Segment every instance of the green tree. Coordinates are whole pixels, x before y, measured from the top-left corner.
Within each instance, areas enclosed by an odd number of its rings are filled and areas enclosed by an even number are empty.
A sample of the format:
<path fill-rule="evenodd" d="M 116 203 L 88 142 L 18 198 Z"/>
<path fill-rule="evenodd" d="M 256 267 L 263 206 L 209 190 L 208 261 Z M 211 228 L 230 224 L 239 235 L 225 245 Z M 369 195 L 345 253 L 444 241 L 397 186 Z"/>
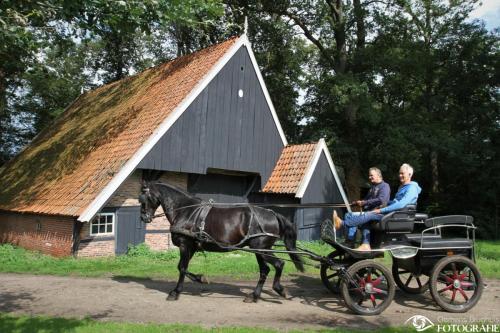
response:
<path fill-rule="evenodd" d="M 79 0 L 75 1 L 38 1 L 34 2 L 4 1 L 0 3 L 0 105 L 0 166 L 36 133 L 45 126 L 83 90 L 104 82 L 109 82 L 150 66 L 168 57 L 170 52 L 163 50 L 171 45 L 162 43 L 160 53 L 157 43 L 162 32 L 175 23 L 187 26 L 210 25 L 212 20 L 219 18 L 224 10 L 219 0 L 160 0 L 138 1 Z"/>

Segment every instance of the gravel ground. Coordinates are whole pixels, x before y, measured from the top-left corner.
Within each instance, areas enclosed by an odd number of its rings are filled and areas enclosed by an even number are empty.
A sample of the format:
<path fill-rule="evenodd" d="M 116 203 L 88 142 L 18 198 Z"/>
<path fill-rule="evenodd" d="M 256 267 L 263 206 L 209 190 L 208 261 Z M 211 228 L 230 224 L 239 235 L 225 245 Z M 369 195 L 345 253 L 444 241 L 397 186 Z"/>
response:
<path fill-rule="evenodd" d="M 166 301 L 166 295 L 175 285 L 175 281 L 136 279 L 124 277 L 104 278 L 88 278 L 0 274 L 0 311 L 13 314 L 44 315 L 71 318 L 80 318 L 89 317 L 97 320 L 110 321 L 197 324 L 207 327 L 222 326 L 254 326 L 280 329 L 327 328 L 337 327 L 368 328 L 391 326 L 402 326 L 408 318 L 416 314 L 427 316 L 433 323 L 469 320 L 477 321 L 486 319 L 500 322 L 500 280 L 486 280 L 487 286 L 479 303 L 472 310 L 465 314 L 455 314 L 444 312 L 435 305 L 428 292 L 422 295 L 406 295 L 399 291 L 390 307 L 382 315 L 369 317 L 355 315 L 345 308 L 338 296 L 330 294 L 323 286 L 319 278 L 297 275 L 284 283 L 292 299 L 282 299 L 271 290 L 270 282 L 266 285 L 259 303 L 243 303 L 244 296 L 252 290 L 256 281 L 214 281 L 206 285 L 186 282 L 184 292 L 178 301 Z"/>

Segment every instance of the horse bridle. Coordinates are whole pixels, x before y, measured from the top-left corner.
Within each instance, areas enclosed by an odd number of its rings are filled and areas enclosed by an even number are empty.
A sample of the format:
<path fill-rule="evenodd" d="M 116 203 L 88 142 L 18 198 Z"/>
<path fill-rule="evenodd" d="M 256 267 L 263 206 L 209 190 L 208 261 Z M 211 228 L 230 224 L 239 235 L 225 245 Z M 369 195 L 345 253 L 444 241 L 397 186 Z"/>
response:
<path fill-rule="evenodd" d="M 139 201 L 140 203 L 145 205 L 145 214 L 150 223 L 154 218 L 161 217 L 166 215 L 166 213 L 157 214 L 153 215 L 150 214 L 149 205 L 151 195 L 149 187 L 143 186 L 142 190 L 140 191 L 142 192 L 139 196 Z M 171 208 L 167 209 L 171 211 Z"/>

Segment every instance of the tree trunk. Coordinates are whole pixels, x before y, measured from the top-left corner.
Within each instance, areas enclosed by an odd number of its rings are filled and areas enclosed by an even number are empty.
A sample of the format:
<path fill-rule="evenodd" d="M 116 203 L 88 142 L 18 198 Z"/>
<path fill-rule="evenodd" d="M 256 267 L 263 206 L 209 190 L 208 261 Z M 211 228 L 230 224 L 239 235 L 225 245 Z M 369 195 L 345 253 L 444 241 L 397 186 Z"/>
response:
<path fill-rule="evenodd" d="M 355 101 L 353 101 L 345 108 L 345 115 L 347 119 L 348 127 L 346 137 L 346 141 L 350 147 L 354 147 L 355 151 L 348 159 L 346 174 L 346 184 L 348 195 L 350 201 L 357 200 L 360 198 L 360 182 L 362 178 L 361 165 L 358 152 L 359 150 L 359 143 L 357 123 L 357 112 L 359 107 Z"/>
<path fill-rule="evenodd" d="M 438 194 L 439 192 L 439 181 L 438 160 L 438 154 L 437 152 L 433 150 L 430 155 L 431 178 L 431 188 L 432 194 Z"/>

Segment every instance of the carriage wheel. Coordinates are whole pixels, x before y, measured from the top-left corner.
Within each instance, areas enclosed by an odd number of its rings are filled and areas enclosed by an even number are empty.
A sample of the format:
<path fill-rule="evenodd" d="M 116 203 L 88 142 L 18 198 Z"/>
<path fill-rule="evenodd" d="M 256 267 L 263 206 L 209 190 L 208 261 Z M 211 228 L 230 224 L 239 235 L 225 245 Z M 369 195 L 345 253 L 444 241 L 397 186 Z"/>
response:
<path fill-rule="evenodd" d="M 395 290 L 395 284 L 390 272 L 385 266 L 372 260 L 364 260 L 354 264 L 348 268 L 346 274 L 342 279 L 340 287 L 342 296 L 348 308 L 358 314 L 365 315 L 377 315 L 384 311 L 390 304 L 394 298 Z"/>
<path fill-rule="evenodd" d="M 394 259 L 392 267 L 392 275 L 397 286 L 402 290 L 407 293 L 412 294 L 420 294 L 424 292 L 428 289 L 429 285 L 429 277 L 423 274 L 418 275 L 411 272 L 405 269 L 399 267 Z"/>
<path fill-rule="evenodd" d="M 332 292 L 332 293 L 336 294 L 340 293 L 340 282 L 339 271 L 332 269 L 330 265 L 322 263 L 321 265 L 320 272 L 321 279 L 326 288 Z M 345 254 L 339 251 L 333 251 L 327 256 L 332 260 L 337 263 L 342 263 L 345 258 Z"/>
<path fill-rule="evenodd" d="M 449 312 L 465 312 L 474 307 L 482 295 L 483 287 L 483 282 L 479 271 L 473 261 L 463 256 L 451 256 L 440 259 L 437 263 L 431 275 L 430 282 L 430 291 L 433 298 L 440 307 Z"/>

